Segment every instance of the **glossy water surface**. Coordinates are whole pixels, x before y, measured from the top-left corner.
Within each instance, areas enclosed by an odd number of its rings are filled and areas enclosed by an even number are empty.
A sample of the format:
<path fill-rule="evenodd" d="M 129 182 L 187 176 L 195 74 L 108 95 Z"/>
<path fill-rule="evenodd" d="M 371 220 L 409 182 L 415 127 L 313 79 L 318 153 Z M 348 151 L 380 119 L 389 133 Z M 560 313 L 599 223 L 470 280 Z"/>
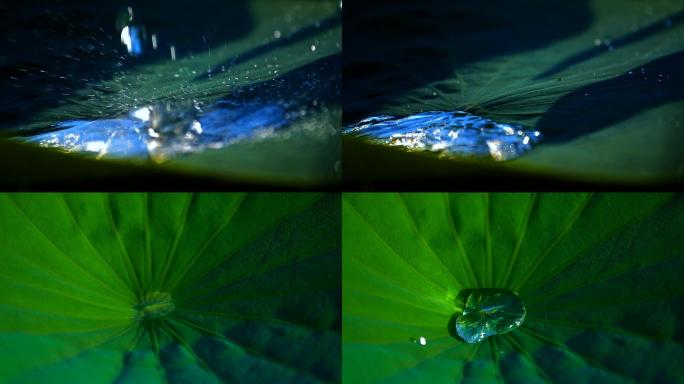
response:
<path fill-rule="evenodd" d="M 504 289 L 482 289 L 473 291 L 467 296 L 466 305 L 462 314 L 456 319 L 456 332 L 466 343 L 478 343 L 491 336 L 508 333 L 520 326 L 525 318 L 526 310 L 522 301 L 514 292 Z"/>
<path fill-rule="evenodd" d="M 541 132 L 529 130 L 520 125 L 499 123 L 492 120 L 460 111 L 453 112 L 431 111 L 403 117 L 384 115 L 367 118 L 346 128 L 343 132 L 394 146 L 400 146 L 405 148 L 437 152 L 450 155 L 489 158 L 499 161 L 517 158 L 532 149 L 534 145 L 541 141 Z"/>

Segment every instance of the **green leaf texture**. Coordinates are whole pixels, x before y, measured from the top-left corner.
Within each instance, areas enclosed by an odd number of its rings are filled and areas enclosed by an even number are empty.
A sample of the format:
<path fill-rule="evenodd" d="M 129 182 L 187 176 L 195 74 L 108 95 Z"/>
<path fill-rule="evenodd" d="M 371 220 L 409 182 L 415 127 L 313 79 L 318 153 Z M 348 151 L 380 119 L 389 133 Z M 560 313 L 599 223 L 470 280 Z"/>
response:
<path fill-rule="evenodd" d="M 339 196 L 309 194 L 12 194 L 0 196 L 0 356 L 0 382 L 15 383 L 166 383 L 271 382 L 331 382 L 340 381 L 340 283 Z M 158 316 L 138 321 L 136 306 L 144 299 L 161 298 L 173 300 L 149 310 Z"/>
<path fill-rule="evenodd" d="M 555 194 L 346 194 L 343 199 L 343 378 L 348 383 L 381 382 L 404 383 L 624 383 L 637 382 L 682 383 L 684 354 L 682 329 L 684 253 L 684 199 L 681 195 L 659 194 L 595 194 L 565 193 Z M 454 336 L 453 319 L 463 306 L 458 292 L 475 288 L 505 288 L 518 292 L 527 308 L 527 316 L 521 327 L 505 335 L 494 336 L 478 344 L 466 344 Z M 415 342 L 424 336 L 426 345 Z"/>

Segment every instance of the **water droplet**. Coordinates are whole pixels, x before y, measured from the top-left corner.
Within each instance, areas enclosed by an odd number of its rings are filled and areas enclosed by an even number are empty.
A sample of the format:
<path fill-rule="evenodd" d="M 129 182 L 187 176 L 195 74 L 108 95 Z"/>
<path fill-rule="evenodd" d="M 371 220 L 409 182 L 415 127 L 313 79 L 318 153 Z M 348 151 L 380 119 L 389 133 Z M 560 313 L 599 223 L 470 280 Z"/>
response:
<path fill-rule="evenodd" d="M 146 294 L 139 303 L 134 306 L 136 320 L 141 321 L 156 319 L 160 318 L 168 314 L 174 310 L 175 306 L 170 293 L 154 291 Z"/>
<path fill-rule="evenodd" d="M 427 341 L 425 337 L 421 336 L 417 338 L 410 338 L 411 341 L 416 344 L 423 346 L 427 345 Z"/>
<path fill-rule="evenodd" d="M 508 333 L 517 328 L 523 323 L 526 313 L 525 305 L 515 292 L 505 289 L 479 289 L 468 292 L 465 307 L 462 313 L 456 320 L 455 326 L 457 334 L 467 343 L 478 343 L 490 336 Z"/>
<path fill-rule="evenodd" d="M 143 52 L 141 30 L 138 26 L 131 25 L 127 25 L 122 29 L 121 34 L 121 43 L 125 45 L 128 53 L 132 56 L 140 56 Z"/>
<path fill-rule="evenodd" d="M 310 47 L 310 51 L 313 52 L 315 52 L 317 47 L 315 46 L 317 45 L 313 44 Z"/>
<path fill-rule="evenodd" d="M 279 39 L 281 36 L 281 32 L 279 30 L 275 30 L 273 33 L 273 37 L 276 39 Z"/>

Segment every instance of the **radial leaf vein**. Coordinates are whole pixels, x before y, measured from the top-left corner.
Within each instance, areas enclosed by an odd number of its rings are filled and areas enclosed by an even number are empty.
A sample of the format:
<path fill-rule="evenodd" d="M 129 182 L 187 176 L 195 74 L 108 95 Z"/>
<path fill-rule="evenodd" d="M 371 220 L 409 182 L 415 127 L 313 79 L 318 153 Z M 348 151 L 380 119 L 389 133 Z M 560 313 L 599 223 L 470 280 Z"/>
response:
<path fill-rule="evenodd" d="M 514 284 L 514 289 L 512 290 L 518 291 L 527 281 L 530 278 L 536 273 L 537 269 L 551 252 L 570 231 L 575 224 L 579 219 L 594 196 L 594 194 L 590 194 L 577 209 L 573 213 L 570 220 L 566 224 L 558 234 L 544 250 L 540 256 L 536 259 L 525 275 Z"/>
<path fill-rule="evenodd" d="M 526 210 L 526 218 L 524 219 L 522 229 L 519 231 L 513 253 L 512 253 L 511 257 L 507 260 L 505 272 L 502 278 L 501 284 L 497 286 L 504 287 L 508 287 L 509 279 L 513 269 L 517 261 L 520 249 L 526 235 L 527 229 L 534 210 L 537 204 L 537 194 L 535 193 L 530 200 Z"/>
<path fill-rule="evenodd" d="M 481 285 L 475 273 L 469 258 L 466 253 L 458 232 L 456 229 L 453 216 L 451 209 L 451 205 L 450 196 L 448 193 L 444 193 L 443 196 L 444 200 L 445 212 L 449 226 L 453 237 L 457 245 L 462 257 L 458 257 L 467 267 L 469 271 L 472 278 L 472 282 L 476 288 L 479 288 Z"/>
<path fill-rule="evenodd" d="M 354 205 L 350 203 L 349 205 L 352 209 L 355 214 L 360 220 L 360 222 L 366 225 L 370 229 L 374 236 L 380 240 L 384 245 L 396 255 L 399 260 L 403 261 L 405 265 L 406 265 L 427 281 L 428 281 L 437 288 L 444 293 L 448 295 L 449 291 L 448 289 L 442 286 L 432 279 L 417 269 L 414 265 L 410 263 L 403 257 L 384 239 L 376 232 L 374 227 L 367 221 L 364 216 L 360 214 L 357 209 Z"/>
<path fill-rule="evenodd" d="M 421 241 L 430 252 L 433 257 L 438 263 L 446 272 L 456 284 L 459 289 L 465 288 L 463 286 L 464 282 L 460 282 L 456 277 L 453 272 L 446 265 L 443 261 L 435 252 L 426 240 L 417 226 L 415 220 L 409 211 L 405 201 L 400 194 L 397 194 L 398 199 L 401 203 L 402 208 L 405 215 L 408 219 L 414 233 Z"/>
<path fill-rule="evenodd" d="M 91 272 L 86 269 L 73 258 L 67 255 L 52 242 L 38 227 L 24 211 L 14 202 L 10 196 L 7 196 L 9 201 L 13 206 L 39 234 L 59 253 L 67 260 L 68 260 L 78 269 L 85 274 L 92 277 L 97 282 L 104 288 L 119 297 L 127 299 L 127 296 L 121 291 L 116 289 L 116 287 L 110 285 L 106 282 L 96 276 Z"/>

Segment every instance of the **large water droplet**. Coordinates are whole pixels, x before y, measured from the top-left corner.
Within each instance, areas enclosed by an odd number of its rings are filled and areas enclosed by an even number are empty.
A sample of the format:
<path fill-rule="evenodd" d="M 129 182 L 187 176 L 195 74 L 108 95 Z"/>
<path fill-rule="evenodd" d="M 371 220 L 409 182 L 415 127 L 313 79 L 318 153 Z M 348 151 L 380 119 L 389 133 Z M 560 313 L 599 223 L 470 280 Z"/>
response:
<path fill-rule="evenodd" d="M 344 128 L 344 133 L 351 134 L 394 146 L 401 146 L 409 149 L 430 151 L 453 155 L 491 158 L 498 161 L 514 159 L 531 150 L 534 145 L 541 141 L 541 132 L 525 129 L 522 125 L 498 123 L 492 120 L 460 111 L 452 112 L 432 111 L 401 117 L 384 115 L 367 118 L 357 123 Z"/>
<path fill-rule="evenodd" d="M 135 312 L 135 319 L 139 321 L 158 319 L 168 314 L 174 310 L 175 306 L 170 293 L 155 291 L 146 294 L 134 308 Z"/>
<path fill-rule="evenodd" d="M 455 325 L 457 334 L 468 343 L 478 343 L 490 336 L 507 333 L 519 327 L 525 318 L 526 310 L 522 301 L 515 292 L 505 289 L 479 289 L 469 292 L 463 312 L 456 320 Z"/>

